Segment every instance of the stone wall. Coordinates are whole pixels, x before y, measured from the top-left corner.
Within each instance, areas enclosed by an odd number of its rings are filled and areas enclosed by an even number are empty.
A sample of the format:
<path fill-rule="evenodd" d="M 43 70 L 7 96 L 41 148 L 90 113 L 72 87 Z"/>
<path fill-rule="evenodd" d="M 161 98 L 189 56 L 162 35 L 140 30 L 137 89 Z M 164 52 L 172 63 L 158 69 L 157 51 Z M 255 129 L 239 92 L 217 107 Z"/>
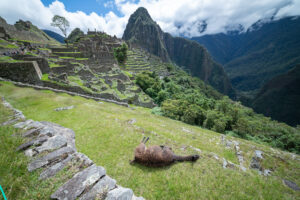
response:
<path fill-rule="evenodd" d="M 24 62 L 8 63 L 0 63 L 0 77 L 16 81 L 35 84 L 40 83 L 42 75 L 41 71 L 36 61 L 22 61 Z"/>
<path fill-rule="evenodd" d="M 49 73 L 50 72 L 50 68 L 46 59 L 41 57 L 37 57 L 28 55 L 16 55 L 12 56 L 13 59 L 25 61 L 35 61 L 37 62 L 40 69 L 43 74 L 45 73 Z"/>

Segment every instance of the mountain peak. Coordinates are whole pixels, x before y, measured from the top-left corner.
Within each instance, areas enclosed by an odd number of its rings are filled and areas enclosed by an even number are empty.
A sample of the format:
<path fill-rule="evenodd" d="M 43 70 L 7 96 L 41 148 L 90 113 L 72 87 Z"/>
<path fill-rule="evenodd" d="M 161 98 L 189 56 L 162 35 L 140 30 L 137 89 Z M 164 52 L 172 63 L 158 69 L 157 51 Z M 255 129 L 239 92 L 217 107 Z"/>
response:
<path fill-rule="evenodd" d="M 140 6 L 130 17 L 122 38 L 128 41 L 133 44 L 137 44 L 148 51 L 158 56 L 163 60 L 165 61 L 169 61 L 168 53 L 167 52 L 163 44 L 163 33 L 161 29 L 158 24 L 154 21 L 152 19 L 148 12 L 145 8 L 141 7 Z"/>
<path fill-rule="evenodd" d="M 151 17 L 148 12 L 146 8 L 142 7 L 140 7 L 132 14 L 135 15 L 146 16 L 150 18 L 151 18 Z"/>
<path fill-rule="evenodd" d="M 151 17 L 146 8 L 142 7 L 140 7 L 130 16 L 129 23 L 134 23 L 139 22 L 152 24 L 156 24 Z"/>

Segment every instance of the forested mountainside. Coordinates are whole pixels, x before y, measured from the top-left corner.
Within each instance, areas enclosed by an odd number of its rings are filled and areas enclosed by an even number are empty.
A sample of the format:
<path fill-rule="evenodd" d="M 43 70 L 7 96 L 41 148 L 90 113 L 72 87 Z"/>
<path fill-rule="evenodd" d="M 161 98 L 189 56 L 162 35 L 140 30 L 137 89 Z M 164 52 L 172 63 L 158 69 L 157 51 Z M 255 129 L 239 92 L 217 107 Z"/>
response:
<path fill-rule="evenodd" d="M 233 86 L 238 92 L 238 99 L 248 106 L 253 107 L 255 111 L 266 114 L 274 119 L 294 125 L 299 124 L 300 115 L 298 111 L 297 102 L 296 85 L 291 85 L 287 86 L 290 82 L 281 83 L 280 77 L 291 76 L 290 70 L 300 63 L 300 17 L 288 17 L 283 19 L 266 22 L 259 21 L 251 26 L 245 33 L 235 33 L 208 35 L 192 39 L 205 46 L 214 58 L 219 62 L 223 64 Z M 276 86 L 282 84 L 279 88 L 272 88 L 277 80 Z"/>
<path fill-rule="evenodd" d="M 251 105 L 257 112 L 265 114 L 266 116 L 270 116 L 275 119 L 289 124 L 295 126 L 300 124 L 300 71 L 300 66 L 299 63 L 296 67 L 286 73 L 273 78 L 267 83 L 264 86 L 253 100 L 252 105 Z"/>

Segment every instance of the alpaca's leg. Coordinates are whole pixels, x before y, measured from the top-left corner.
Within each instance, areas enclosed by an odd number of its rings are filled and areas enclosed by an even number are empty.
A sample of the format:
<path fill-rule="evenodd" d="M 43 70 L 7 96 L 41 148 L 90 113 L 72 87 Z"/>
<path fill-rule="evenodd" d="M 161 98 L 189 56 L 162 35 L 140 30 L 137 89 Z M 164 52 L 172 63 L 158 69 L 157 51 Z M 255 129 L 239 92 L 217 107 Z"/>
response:
<path fill-rule="evenodd" d="M 135 163 L 135 159 L 131 160 L 129 160 L 131 165 Z"/>
<path fill-rule="evenodd" d="M 149 139 L 149 137 L 147 137 L 147 138 L 144 142 L 145 145 L 146 143 Z"/>

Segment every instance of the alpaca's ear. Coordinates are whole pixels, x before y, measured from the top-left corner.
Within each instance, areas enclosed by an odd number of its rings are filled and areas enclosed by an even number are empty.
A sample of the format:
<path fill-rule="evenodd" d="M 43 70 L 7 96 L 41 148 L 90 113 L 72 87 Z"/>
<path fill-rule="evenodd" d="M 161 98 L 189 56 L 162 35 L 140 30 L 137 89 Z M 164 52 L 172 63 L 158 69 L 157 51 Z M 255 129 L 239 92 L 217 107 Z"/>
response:
<path fill-rule="evenodd" d="M 147 137 L 147 138 L 144 142 L 145 145 L 146 143 L 149 139 L 149 137 Z"/>

